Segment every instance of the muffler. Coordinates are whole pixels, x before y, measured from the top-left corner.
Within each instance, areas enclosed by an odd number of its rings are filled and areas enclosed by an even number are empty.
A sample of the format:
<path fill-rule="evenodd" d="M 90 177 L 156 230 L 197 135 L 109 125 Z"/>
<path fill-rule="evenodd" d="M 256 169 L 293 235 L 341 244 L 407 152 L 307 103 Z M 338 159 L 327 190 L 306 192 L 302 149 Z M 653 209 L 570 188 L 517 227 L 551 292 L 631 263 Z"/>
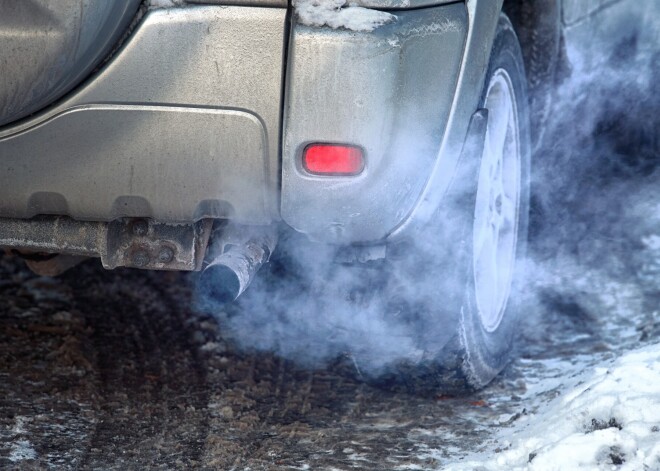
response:
<path fill-rule="evenodd" d="M 277 243 L 278 235 L 276 226 L 244 226 L 229 222 L 214 231 L 207 255 L 197 288 L 197 294 L 205 301 L 215 304 L 224 304 L 236 300 L 247 288 L 262 265 L 268 261 Z"/>

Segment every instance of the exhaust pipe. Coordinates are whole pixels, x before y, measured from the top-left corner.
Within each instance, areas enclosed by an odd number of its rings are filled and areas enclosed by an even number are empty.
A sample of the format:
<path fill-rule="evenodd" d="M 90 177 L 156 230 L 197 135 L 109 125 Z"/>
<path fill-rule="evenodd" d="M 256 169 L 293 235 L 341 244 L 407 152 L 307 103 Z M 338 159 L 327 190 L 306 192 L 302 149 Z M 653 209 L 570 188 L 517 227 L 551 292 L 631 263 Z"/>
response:
<path fill-rule="evenodd" d="M 241 226 L 230 222 L 225 226 L 217 229 L 213 235 L 213 239 L 209 246 L 206 265 L 201 274 L 197 290 L 201 298 L 216 305 L 229 303 L 237 299 L 247 288 L 262 265 L 268 261 L 277 243 L 277 230 L 275 225 L 265 226 Z"/>

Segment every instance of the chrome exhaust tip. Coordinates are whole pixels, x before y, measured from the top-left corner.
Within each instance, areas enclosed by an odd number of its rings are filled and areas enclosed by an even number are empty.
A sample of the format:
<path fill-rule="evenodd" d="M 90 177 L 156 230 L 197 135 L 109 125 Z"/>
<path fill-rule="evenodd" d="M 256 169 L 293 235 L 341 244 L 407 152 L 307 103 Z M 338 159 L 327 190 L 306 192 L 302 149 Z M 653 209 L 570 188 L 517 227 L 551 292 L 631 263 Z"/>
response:
<path fill-rule="evenodd" d="M 217 230 L 209 247 L 207 260 L 201 274 L 197 288 L 197 293 L 203 300 L 218 305 L 229 303 L 236 300 L 248 287 L 263 264 L 268 261 L 277 244 L 277 231 L 275 226 L 241 226 L 230 223 Z"/>

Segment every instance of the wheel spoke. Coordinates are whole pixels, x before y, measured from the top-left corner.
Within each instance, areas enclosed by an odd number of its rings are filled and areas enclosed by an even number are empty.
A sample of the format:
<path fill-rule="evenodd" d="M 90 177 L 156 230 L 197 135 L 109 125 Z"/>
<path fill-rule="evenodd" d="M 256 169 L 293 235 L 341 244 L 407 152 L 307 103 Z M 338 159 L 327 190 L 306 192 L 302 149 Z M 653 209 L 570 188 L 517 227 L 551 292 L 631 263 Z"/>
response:
<path fill-rule="evenodd" d="M 477 306 L 482 323 L 487 330 L 492 331 L 499 325 L 510 287 L 513 263 L 515 255 L 516 236 L 515 231 L 517 218 L 520 176 L 519 175 L 519 147 L 514 98 L 510 79 L 504 69 L 500 69 L 493 74 L 487 90 L 486 105 L 489 111 L 489 119 L 485 139 L 478 185 L 475 212 L 473 244 L 473 258 Z"/>
<path fill-rule="evenodd" d="M 491 262 L 497 259 L 492 254 L 496 254 L 499 241 L 499 232 L 495 226 L 490 223 L 484 233 L 480 238 L 480 243 L 476 252 L 479 265 L 484 269 L 483 262 L 486 261 L 487 263 L 485 267 L 487 269 L 488 277 L 492 276 L 496 276 L 496 266 L 491 266 Z"/>
<path fill-rule="evenodd" d="M 493 237 L 495 232 L 491 232 L 490 236 L 483 238 L 483 243 L 477 257 L 477 279 L 480 285 L 481 293 L 481 309 L 488 311 L 494 309 L 497 302 L 498 283 L 497 262 L 497 241 Z M 487 312 L 486 315 L 492 315 L 492 313 Z"/>
<path fill-rule="evenodd" d="M 507 105 L 500 104 L 499 109 L 495 110 L 495 118 L 489 124 L 489 128 L 491 131 L 489 135 L 491 143 L 491 149 L 494 151 L 495 155 L 501 156 L 503 152 L 507 135 L 507 131 L 509 127 L 510 117 L 510 108 L 508 107 L 504 110 L 500 108 Z"/>
<path fill-rule="evenodd" d="M 501 203 L 501 219 L 502 223 L 500 227 L 501 232 L 510 230 L 513 228 L 516 215 L 516 211 L 515 202 L 507 195 L 503 193 Z"/>
<path fill-rule="evenodd" d="M 487 217 L 483 218 L 483 223 L 480 228 L 475 228 L 476 234 L 473 251 L 477 259 L 484 249 L 484 247 L 490 245 L 492 242 L 492 229 Z"/>
<path fill-rule="evenodd" d="M 487 173 L 488 181 L 492 181 L 494 176 L 495 167 L 495 163 L 497 160 L 497 149 L 493 147 L 492 140 L 490 136 L 491 129 L 487 127 L 486 133 L 486 137 L 484 141 L 484 148 L 482 156 L 482 161 L 486 163 L 488 169 Z"/>

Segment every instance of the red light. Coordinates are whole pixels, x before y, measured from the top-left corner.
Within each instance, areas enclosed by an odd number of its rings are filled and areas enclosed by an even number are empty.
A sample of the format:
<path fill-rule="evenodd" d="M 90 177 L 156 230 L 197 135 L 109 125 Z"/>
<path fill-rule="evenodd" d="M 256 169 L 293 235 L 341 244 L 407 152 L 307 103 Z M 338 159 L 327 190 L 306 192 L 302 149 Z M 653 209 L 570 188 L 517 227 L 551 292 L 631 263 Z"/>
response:
<path fill-rule="evenodd" d="M 313 144 L 305 148 L 303 159 L 304 169 L 313 174 L 332 175 L 355 175 L 361 172 L 364 167 L 363 153 L 359 147 L 343 145 L 319 144 Z"/>

